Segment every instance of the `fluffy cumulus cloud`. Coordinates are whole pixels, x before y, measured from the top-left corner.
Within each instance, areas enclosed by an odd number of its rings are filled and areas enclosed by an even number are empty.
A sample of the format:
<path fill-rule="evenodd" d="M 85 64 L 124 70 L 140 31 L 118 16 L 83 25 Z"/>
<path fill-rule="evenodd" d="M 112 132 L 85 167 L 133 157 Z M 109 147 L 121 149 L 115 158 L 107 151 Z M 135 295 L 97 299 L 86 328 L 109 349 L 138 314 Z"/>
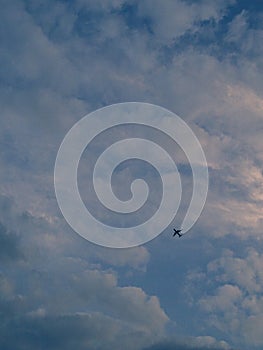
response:
<path fill-rule="evenodd" d="M 202 281 L 203 287 L 201 292 L 196 300 L 197 305 L 202 311 L 208 315 L 208 323 L 222 332 L 231 334 L 231 338 L 241 338 L 243 342 L 255 346 L 262 345 L 263 340 L 261 331 L 262 325 L 263 302 L 262 295 L 263 280 L 262 275 L 262 270 L 263 262 L 262 255 L 254 248 L 249 248 L 247 252 L 242 256 L 237 256 L 230 250 L 225 250 L 220 258 L 212 261 L 207 265 L 206 273 L 196 273 L 189 275 L 189 279 L 197 283 Z M 216 276 L 216 288 L 212 289 L 210 284 L 213 276 Z"/>
<path fill-rule="evenodd" d="M 263 343 L 262 332 L 263 313 L 262 239 L 263 164 L 262 151 L 262 65 L 263 49 L 262 6 L 244 1 L 132 0 L 95 1 L 3 0 L 1 4 L 0 21 L 1 52 L 0 59 L 0 98 L 1 102 L 0 155 L 0 263 L 0 344 L 3 349 L 107 349 L 228 349 L 245 346 L 260 349 Z M 132 249 L 112 250 L 90 244 L 72 232 L 62 217 L 56 202 L 53 183 L 53 171 L 57 151 L 65 134 L 76 121 L 89 112 L 103 106 L 124 101 L 144 101 L 166 107 L 181 116 L 194 130 L 204 148 L 210 171 L 210 189 L 205 210 L 191 235 L 179 241 L 171 241 L 165 233 L 149 245 Z M 184 169 L 186 158 L 178 154 L 179 166 Z M 173 269 L 180 261 L 180 269 Z M 185 181 L 188 187 L 187 171 Z"/>
<path fill-rule="evenodd" d="M 108 349 L 112 348 L 121 349 L 124 345 L 129 349 L 138 349 L 151 343 L 163 335 L 164 329 L 169 319 L 161 307 L 157 297 L 146 294 L 140 287 L 128 286 L 119 286 L 116 273 L 109 268 L 107 270 L 94 261 L 91 256 L 83 258 L 78 254 L 74 255 L 70 251 L 66 252 L 70 243 L 62 236 L 52 237 L 51 231 L 54 226 L 42 218 L 37 218 L 19 211 L 8 198 L 1 198 L 1 206 L 3 214 L 7 209 L 12 219 L 13 226 L 18 225 L 22 232 L 17 231 L 15 235 L 8 237 L 8 233 L 3 230 L 3 241 L 1 257 L 5 264 L 1 268 L 0 282 L 2 327 L 0 346 L 7 349 L 38 348 L 57 348 L 61 346 L 69 349 L 76 345 L 79 349 L 94 348 Z M 135 260 L 130 253 L 125 263 L 134 268 L 141 265 L 142 260 L 140 251 L 134 252 Z M 112 265 L 122 266 L 124 257 L 120 255 L 115 261 L 111 257 Z M 7 226 L 10 219 L 6 214 L 1 219 Z M 25 237 L 24 229 L 27 233 Z"/>
<path fill-rule="evenodd" d="M 1 347 L 8 349 L 33 348 L 37 345 L 41 348 L 57 348 L 61 346 L 70 349 L 74 344 L 80 349 L 90 348 L 95 349 L 108 349 L 112 348 L 121 349 L 124 345 L 129 349 L 137 349 L 151 343 L 161 335 L 167 317 L 160 307 L 158 299 L 154 297 L 148 297 L 139 287 L 135 290 L 131 287 L 119 288 L 110 274 L 106 274 L 100 271 L 87 271 L 81 276 L 75 276 L 87 281 L 85 287 L 78 281 L 74 283 L 73 278 L 55 286 L 42 286 L 39 276 L 30 285 L 36 291 L 25 294 L 15 294 L 12 288 L 5 279 L 1 279 L 2 309 L 7 312 L 2 314 L 2 318 L 4 325 L 1 329 Z M 48 290 L 54 293 L 52 302 L 45 294 Z"/>

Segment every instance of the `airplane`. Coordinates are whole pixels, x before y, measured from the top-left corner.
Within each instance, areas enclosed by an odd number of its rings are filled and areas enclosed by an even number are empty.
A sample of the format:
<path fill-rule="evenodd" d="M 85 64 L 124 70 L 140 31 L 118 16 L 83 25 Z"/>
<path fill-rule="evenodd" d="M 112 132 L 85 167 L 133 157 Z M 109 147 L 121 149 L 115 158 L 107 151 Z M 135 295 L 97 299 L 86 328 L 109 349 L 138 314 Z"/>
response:
<path fill-rule="evenodd" d="M 179 229 L 180 230 L 172 229 L 174 230 L 173 237 L 176 235 L 178 235 L 180 239 L 181 235 L 182 236 L 184 235 L 179 233 L 183 230 Z"/>

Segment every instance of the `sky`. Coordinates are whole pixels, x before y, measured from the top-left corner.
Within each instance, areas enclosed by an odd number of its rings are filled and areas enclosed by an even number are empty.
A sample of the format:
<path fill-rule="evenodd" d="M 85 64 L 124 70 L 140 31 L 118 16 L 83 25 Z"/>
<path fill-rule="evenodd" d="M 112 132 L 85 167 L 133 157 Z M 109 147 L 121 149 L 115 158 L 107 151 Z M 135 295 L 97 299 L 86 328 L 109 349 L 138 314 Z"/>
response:
<path fill-rule="evenodd" d="M 260 350 L 263 346 L 263 211 L 263 155 L 262 151 L 263 79 L 263 3 L 257 0 L 164 0 L 74 0 L 1 0 L 0 23 L 1 50 L 0 59 L 0 97 L 1 103 L 0 136 L 0 209 L 0 347 L 5 350 L 46 349 L 106 350 L 110 349 L 145 350 Z M 59 209 L 54 188 L 54 166 L 60 145 L 67 132 L 84 116 L 103 107 L 124 102 L 141 102 L 160 106 L 181 117 L 195 133 L 205 153 L 209 172 L 209 190 L 204 210 L 195 225 L 181 238 L 172 238 L 172 227 L 180 222 L 175 220 L 157 238 L 136 247 L 119 249 L 104 247 L 90 242 L 79 235 L 70 227 Z M 180 151 L 176 150 L 177 164 L 186 198 L 192 187 L 189 166 Z M 85 194 L 85 172 L 89 167 L 84 154 L 81 162 L 79 180 L 85 202 L 89 200 L 89 192 Z M 157 175 L 145 172 L 154 191 Z M 132 175 L 140 177 L 143 171 L 139 162 Z M 127 164 L 124 173 L 116 181 L 132 176 Z M 96 236 L 96 228 L 90 226 L 88 232 Z M 95 157 L 97 144 L 88 156 Z"/>

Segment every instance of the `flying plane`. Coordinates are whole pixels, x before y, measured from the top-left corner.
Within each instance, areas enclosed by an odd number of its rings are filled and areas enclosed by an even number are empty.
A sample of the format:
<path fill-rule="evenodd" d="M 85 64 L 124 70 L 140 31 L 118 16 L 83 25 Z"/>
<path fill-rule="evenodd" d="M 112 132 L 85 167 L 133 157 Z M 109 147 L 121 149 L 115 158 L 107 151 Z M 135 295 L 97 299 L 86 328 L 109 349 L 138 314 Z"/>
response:
<path fill-rule="evenodd" d="M 183 230 L 179 229 L 180 230 L 174 229 L 172 229 L 174 230 L 173 237 L 176 235 L 180 236 L 179 237 L 179 238 L 184 234 L 180 234 L 180 232 Z"/>

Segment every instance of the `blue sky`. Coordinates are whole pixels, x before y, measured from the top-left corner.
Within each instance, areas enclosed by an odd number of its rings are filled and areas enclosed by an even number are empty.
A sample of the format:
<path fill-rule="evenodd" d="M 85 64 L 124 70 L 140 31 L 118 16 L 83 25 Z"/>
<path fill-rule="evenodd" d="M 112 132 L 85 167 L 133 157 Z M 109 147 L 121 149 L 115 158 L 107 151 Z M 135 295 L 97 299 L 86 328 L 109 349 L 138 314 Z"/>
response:
<path fill-rule="evenodd" d="M 263 300 L 262 189 L 263 179 L 262 132 L 263 92 L 263 5 L 261 1 L 209 0 L 190 1 L 176 0 L 114 0 L 36 1 L 2 0 L 0 16 L 1 53 L 0 57 L 1 141 L 0 244 L 0 347 L 6 350 L 39 349 L 99 349 L 168 350 L 213 349 L 262 350 Z M 171 225 L 157 238 L 139 247 L 119 250 L 96 246 L 80 237 L 68 226 L 57 205 L 53 181 L 54 166 L 58 148 L 68 130 L 86 114 L 106 105 L 129 101 L 147 102 L 167 108 L 187 122 L 196 134 L 205 152 L 209 168 L 210 186 L 204 211 L 196 224 L 183 239 L 171 239 Z M 178 153 L 178 166 L 187 192 L 189 188 L 189 170 Z"/>

